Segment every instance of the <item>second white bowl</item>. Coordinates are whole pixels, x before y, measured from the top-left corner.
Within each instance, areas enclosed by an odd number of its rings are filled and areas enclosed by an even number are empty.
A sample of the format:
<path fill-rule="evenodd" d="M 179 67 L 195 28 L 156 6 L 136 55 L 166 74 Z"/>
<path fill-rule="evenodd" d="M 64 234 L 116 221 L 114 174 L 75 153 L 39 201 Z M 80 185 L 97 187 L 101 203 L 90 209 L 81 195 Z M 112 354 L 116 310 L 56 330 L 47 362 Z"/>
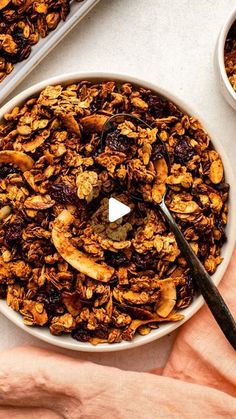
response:
<path fill-rule="evenodd" d="M 226 73 L 224 59 L 224 54 L 225 42 L 229 31 L 232 25 L 236 19 L 236 8 L 230 14 L 227 19 L 220 33 L 217 43 L 215 54 L 215 65 L 220 88 L 221 92 L 228 103 L 232 106 L 235 111 L 236 109 L 236 93 L 233 88 L 230 82 Z"/>

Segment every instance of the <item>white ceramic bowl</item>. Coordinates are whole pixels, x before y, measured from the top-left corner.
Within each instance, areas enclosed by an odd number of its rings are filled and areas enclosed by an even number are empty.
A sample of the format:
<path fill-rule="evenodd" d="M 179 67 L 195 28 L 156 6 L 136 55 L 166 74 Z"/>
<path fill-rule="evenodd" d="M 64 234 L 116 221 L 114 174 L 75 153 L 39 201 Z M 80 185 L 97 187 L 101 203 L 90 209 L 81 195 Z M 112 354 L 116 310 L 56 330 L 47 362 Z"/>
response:
<path fill-rule="evenodd" d="M 223 261 L 212 278 L 217 285 L 219 283 L 226 269 L 232 254 L 235 240 L 236 222 L 236 199 L 233 199 L 236 195 L 234 178 L 233 173 L 220 141 L 221 140 L 214 137 L 213 133 L 191 107 L 164 90 L 150 83 L 127 75 L 103 73 L 76 73 L 59 76 L 46 80 L 27 89 L 8 102 L 7 104 L 0 109 L 0 121 L 4 113 L 9 111 L 15 106 L 23 102 L 28 98 L 36 94 L 48 85 L 60 83 L 64 84 L 80 80 L 86 80 L 97 81 L 107 79 L 112 79 L 120 81 L 127 81 L 142 86 L 160 94 L 174 102 L 188 114 L 193 115 L 201 120 L 204 127 L 212 137 L 212 141 L 215 148 L 220 154 L 224 164 L 226 181 L 231 185 L 230 194 L 229 217 L 226 231 L 228 239 L 222 250 Z M 51 335 L 48 329 L 36 327 L 29 327 L 23 324 L 22 316 L 18 313 L 9 308 L 4 300 L 0 300 L 0 312 L 22 329 L 36 337 L 51 344 L 73 350 L 91 352 L 108 352 L 129 349 L 145 344 L 160 338 L 172 332 L 193 316 L 200 308 L 203 304 L 203 298 L 200 296 L 195 298 L 192 304 L 181 312 L 186 316 L 183 321 L 160 325 L 159 329 L 154 330 L 149 334 L 145 336 L 137 335 L 131 342 L 123 341 L 120 343 L 110 344 L 106 343 L 94 346 L 88 343 L 79 342 L 73 339 L 69 336 L 61 336 L 59 337 Z"/>
<path fill-rule="evenodd" d="M 235 111 L 236 109 L 236 93 L 233 88 L 230 82 L 226 73 L 224 61 L 224 52 L 225 42 L 229 31 L 233 23 L 236 19 L 236 8 L 230 14 L 227 19 L 221 31 L 217 42 L 215 54 L 215 65 L 218 79 L 221 92 L 228 103 L 232 106 Z"/>

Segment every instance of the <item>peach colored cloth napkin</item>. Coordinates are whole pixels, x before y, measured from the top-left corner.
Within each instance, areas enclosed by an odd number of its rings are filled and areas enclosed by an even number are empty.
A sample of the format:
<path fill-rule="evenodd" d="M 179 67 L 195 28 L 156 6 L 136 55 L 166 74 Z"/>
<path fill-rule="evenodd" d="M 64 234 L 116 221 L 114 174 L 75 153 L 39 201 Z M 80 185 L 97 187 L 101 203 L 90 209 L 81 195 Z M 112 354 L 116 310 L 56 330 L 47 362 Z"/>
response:
<path fill-rule="evenodd" d="M 9 419 L 57 419 L 61 418 L 72 419 L 82 418 L 87 419 L 103 418 L 107 419 L 184 418 L 236 418 L 236 354 L 225 339 L 212 318 L 206 306 L 197 315 L 181 328 L 166 366 L 162 372 L 158 374 L 131 372 L 80 361 L 54 352 L 33 348 L 18 348 L 0 354 L 0 418 Z M 236 316 L 236 250 L 221 285 L 220 289 L 235 316 Z"/>

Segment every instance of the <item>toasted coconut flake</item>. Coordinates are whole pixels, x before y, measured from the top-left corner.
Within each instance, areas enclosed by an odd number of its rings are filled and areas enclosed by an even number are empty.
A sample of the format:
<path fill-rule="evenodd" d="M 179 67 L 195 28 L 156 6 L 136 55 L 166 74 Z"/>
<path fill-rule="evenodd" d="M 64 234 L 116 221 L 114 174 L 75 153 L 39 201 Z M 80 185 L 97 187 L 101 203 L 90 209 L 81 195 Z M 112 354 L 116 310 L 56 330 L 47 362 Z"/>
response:
<path fill-rule="evenodd" d="M 97 263 L 92 259 L 88 257 L 72 245 L 66 236 L 66 231 L 70 224 L 73 222 L 74 218 L 67 210 L 63 210 L 60 214 L 55 220 L 52 232 L 52 239 L 54 244 L 56 248 L 60 254 L 69 264 L 82 273 L 96 280 L 103 282 L 108 282 L 111 278 L 115 270 L 107 265 L 102 265 Z"/>
<path fill-rule="evenodd" d="M 23 172 L 24 172 L 31 169 L 32 168 L 34 164 L 34 160 L 29 156 L 25 153 L 11 150 L 3 150 L 5 151 L 0 151 L 0 163 L 11 163 L 19 167 L 19 169 Z"/>
<path fill-rule="evenodd" d="M 69 132 L 71 132 L 77 134 L 79 137 L 80 139 L 81 135 L 81 131 L 80 127 L 78 123 L 74 117 L 73 115 L 69 114 L 58 113 L 59 118 L 61 119 L 64 125 L 65 125 Z"/>
<path fill-rule="evenodd" d="M 173 311 L 170 313 L 165 318 L 158 316 L 160 315 L 154 315 L 152 320 L 142 320 L 136 319 L 132 321 L 128 328 L 124 330 L 122 337 L 127 340 L 131 340 L 139 327 L 144 325 L 149 324 L 168 321 L 179 321 L 183 319 L 184 317 L 183 315 Z"/>
<path fill-rule="evenodd" d="M 173 309 L 176 303 L 177 294 L 176 293 L 176 287 L 174 283 L 168 282 L 164 282 L 161 286 L 161 300 L 156 311 L 158 315 L 164 318 L 166 318 L 170 313 Z"/>
<path fill-rule="evenodd" d="M 95 346 L 99 344 L 106 343 L 108 342 L 108 339 L 106 339 L 93 337 L 91 338 L 90 338 L 89 342 L 93 345 Z"/>
<path fill-rule="evenodd" d="M 108 118 L 107 116 L 98 114 L 93 114 L 95 115 L 90 115 L 83 118 L 80 121 L 83 127 L 83 129 L 87 131 L 88 132 L 101 132 Z"/>
<path fill-rule="evenodd" d="M 34 139 L 26 143 L 24 143 L 23 142 L 22 147 L 26 152 L 30 152 L 34 151 L 44 143 L 45 139 L 43 136 L 36 136 Z"/>

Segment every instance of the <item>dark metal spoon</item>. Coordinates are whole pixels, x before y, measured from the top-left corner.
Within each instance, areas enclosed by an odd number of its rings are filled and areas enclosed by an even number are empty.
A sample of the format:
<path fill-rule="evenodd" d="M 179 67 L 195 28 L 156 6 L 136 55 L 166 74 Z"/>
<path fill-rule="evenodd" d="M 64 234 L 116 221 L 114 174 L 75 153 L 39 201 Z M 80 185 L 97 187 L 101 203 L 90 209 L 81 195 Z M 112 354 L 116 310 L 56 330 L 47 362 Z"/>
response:
<path fill-rule="evenodd" d="M 179 247 L 183 255 L 190 266 L 193 277 L 214 317 L 224 334 L 235 350 L 236 350 L 236 323 L 225 302 L 211 278 L 185 238 L 168 209 L 165 203 L 165 193 L 160 204 L 155 203 L 167 222 L 171 230 L 174 234 Z M 114 131 L 119 123 L 129 120 L 133 122 L 137 125 L 152 129 L 149 125 L 136 116 L 129 114 L 118 114 L 109 118 L 104 125 L 101 138 L 101 146 L 100 151 L 103 150 L 107 134 Z M 165 153 L 164 157 L 168 166 L 168 171 L 170 167 L 169 157 L 164 144 L 158 135 L 157 137 L 159 141 L 165 149 Z M 142 198 L 130 195 L 135 199 L 145 202 L 146 201 Z"/>

